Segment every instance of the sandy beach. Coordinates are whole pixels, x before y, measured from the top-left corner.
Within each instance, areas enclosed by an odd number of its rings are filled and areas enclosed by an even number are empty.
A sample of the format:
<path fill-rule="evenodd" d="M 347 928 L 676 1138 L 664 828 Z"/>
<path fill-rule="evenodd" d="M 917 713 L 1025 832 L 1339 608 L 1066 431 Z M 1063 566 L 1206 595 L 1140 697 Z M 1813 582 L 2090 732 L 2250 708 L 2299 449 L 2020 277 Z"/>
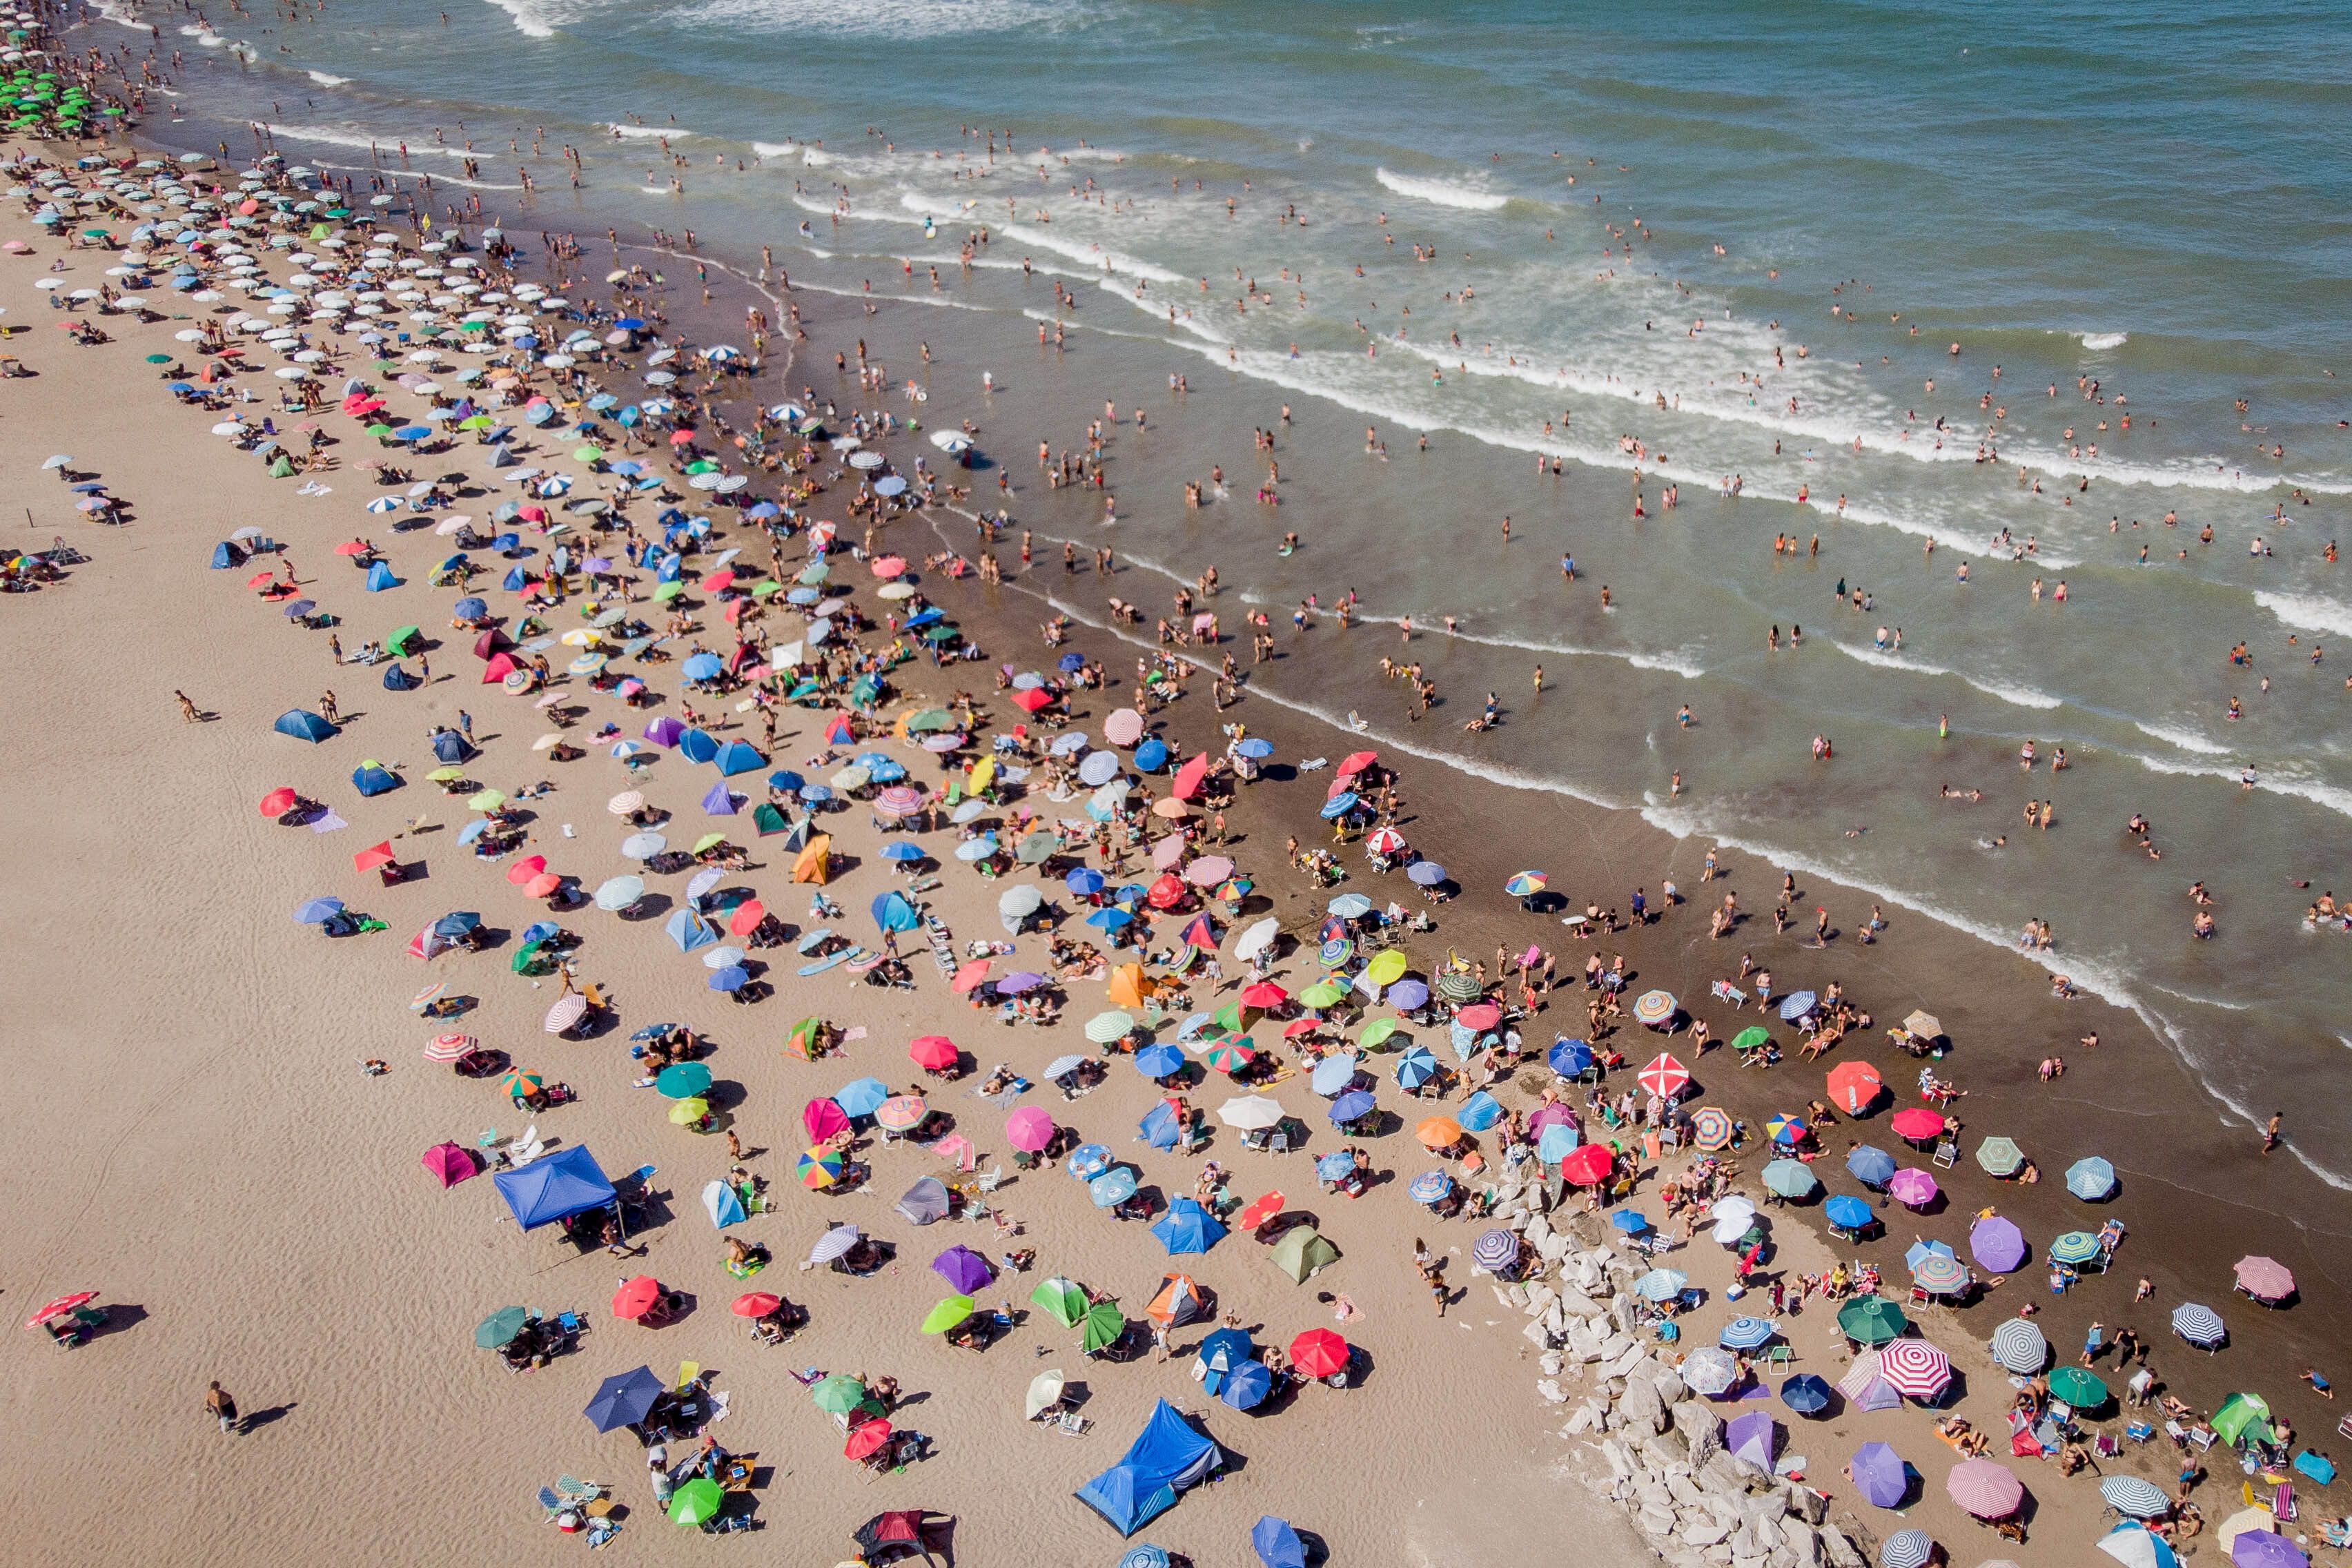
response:
<path fill-rule="evenodd" d="M 148 356 L 196 361 L 175 336 L 203 309 L 153 290 L 156 320 L 91 314 L 111 342 L 82 346 L 36 282 L 96 286 L 119 252 L 68 249 L 11 214 L 26 254 L 0 258 L 0 323 L 33 376 L 0 384 L 0 463 L 26 514 L 12 543 L 39 551 L 60 534 L 85 560 L 9 600 L 7 682 L 23 719 L 0 742 L 26 807 L 10 863 L 7 929 L 30 993 L 17 1010 L 22 1055 L 47 1069 L 7 1111 L 16 1147 L 6 1294 L 30 1310 L 67 1290 L 98 1289 L 103 1327 L 68 1352 L 23 1332 L 12 1401 L 19 1477 L 135 1476 L 140 1510 L 95 1508 L 53 1483 L 25 1499 L 23 1561 L 290 1558 L 326 1536 L 422 1557 L 455 1539 L 551 1561 L 581 1549 L 541 1523 L 534 1492 L 559 1474 L 605 1482 L 628 1512 L 609 1549 L 664 1561 L 782 1546 L 795 1562 L 845 1559 L 867 1517 L 894 1507 L 952 1515 L 954 1560 L 1110 1563 L 1124 1543 L 1070 1493 L 1117 1458 L 1157 1399 L 1199 1416 L 1230 1462 L 1139 1535 L 1205 1565 L 1244 1562 L 1261 1515 L 1286 1518 L 1327 1544 L 1331 1561 L 1481 1565 L 1577 1548 L 1625 1563 L 1653 1552 L 1610 1490 L 1599 1432 L 1561 1431 L 1604 1383 L 1547 1369 L 1512 1301 L 1472 1268 L 1472 1219 L 1437 1220 L 1403 1188 L 1433 1163 L 1412 1142 L 1416 1105 L 1368 1059 L 1396 1114 L 1365 1145 L 1379 1179 L 1359 1198 L 1319 1192 L 1308 1161 L 1337 1146 L 1302 1072 L 1269 1089 L 1315 1133 L 1287 1156 L 1241 1150 L 1228 1129 L 1187 1160 L 1136 1139 L 1159 1093 L 1123 1058 L 1066 1103 L 1043 1065 L 1073 1051 L 1104 1003 L 1101 981 L 1072 981 L 1061 1021 L 1044 1029 L 968 1009 L 913 948 L 908 990 L 865 985 L 841 968 L 806 979 L 764 952 L 777 994 L 730 1005 L 662 931 L 586 906 L 555 918 L 582 936 L 578 976 L 610 1002 L 614 1021 L 587 1040 L 548 1036 L 558 981 L 508 972 L 512 934 L 543 913 L 456 831 L 471 814 L 426 781 L 430 731 L 464 711 L 482 753 L 471 779 L 530 799 L 514 854 L 544 857 L 587 889 L 627 868 L 605 801 L 629 772 L 595 745 L 576 762 L 532 752 L 530 700 L 480 684 L 428 531 L 394 537 L 362 463 L 379 455 L 359 420 L 322 413 L 337 466 L 300 481 L 262 479 L 258 461 L 207 433 L 275 411 L 268 378 L 235 378 L 262 401 L 215 410 L 182 405 Z M 1314 977 L 1313 938 L 1335 893 L 1418 904 L 1402 872 L 1370 871 L 1359 843 L 1336 849 L 1345 884 L 1316 889 L 1283 863 L 1317 822 L 1334 761 L 1360 745 L 1402 769 L 1396 826 L 1462 895 L 1403 942 L 1417 973 L 1502 947 L 1552 949 L 1559 974 L 1541 1010 L 1518 1023 L 1538 1062 L 1555 1036 L 1587 1036 L 1580 971 L 1591 944 L 1502 891 L 1529 866 L 1572 908 L 1648 890 L 1656 921 L 1599 939 L 1629 960 L 1625 997 L 1662 988 L 1683 1003 L 1671 1037 L 1623 1019 L 1598 1041 L 1629 1058 L 1612 1097 L 1662 1048 L 1696 1077 L 1685 1110 L 1720 1106 L 1748 1128 L 1740 1189 L 1759 1197 L 1765 1120 L 1823 1094 L 1822 1070 L 1872 1061 L 1893 1091 L 1869 1115 L 1818 1129 L 1822 1184 L 1879 1207 L 1883 1234 L 1832 1247 L 1818 1204 L 1767 1211 L 1771 1243 L 1750 1290 L 1861 1258 L 1909 1299 L 1903 1252 L 1930 1235 L 1965 1248 L 1969 1212 L 1996 1205 L 2033 1243 L 2032 1260 L 1965 1308 L 1922 1304 L 1911 1314 L 1957 1374 L 1952 1404 L 1998 1433 L 2014 1389 L 1984 1347 L 2023 1304 L 2066 1363 L 2093 1323 L 2137 1327 L 2166 1388 L 2200 1412 L 2253 1389 L 2327 1451 L 2335 1409 L 2295 1378 L 2340 1366 L 2342 1196 L 2204 1111 L 2200 1090 L 2128 1013 L 2055 1000 L 2039 967 L 1894 911 L 1875 943 L 1856 941 L 1869 900 L 1799 879 L 1800 907 L 1831 910 L 1837 935 L 1769 934 L 1779 868 L 1728 856 L 1701 882 L 1705 846 L 1562 797 L 1517 792 L 1391 750 L 1393 714 L 1361 737 L 1245 695 L 1211 713 L 1206 674 L 1153 721 L 1184 753 L 1222 752 L 1233 722 L 1274 746 L 1265 781 L 1241 789 L 1222 848 L 1259 883 L 1237 930 L 1266 913 L 1307 940 L 1276 967 L 1295 992 Z M 730 395 L 877 410 L 911 405 L 835 374 L 835 352 L 910 375 L 928 430 L 968 421 L 1008 468 L 1003 585 L 912 575 L 987 657 L 895 671 L 889 718 L 971 690 L 997 734 L 1019 721 L 993 673 L 1052 668 L 1036 626 L 1054 608 L 1080 621 L 1070 645 L 1108 665 L 1114 690 L 1073 694 L 1068 721 L 1098 741 L 1145 644 L 1103 623 L 1114 593 L 1160 616 L 1171 590 L 1217 556 L 1067 578 L 1061 542 L 1117 549 L 1098 491 L 1046 489 L 1025 458 L 1034 443 L 1074 444 L 1104 401 L 1154 411 L 1145 438 L 1119 436 L 1121 506 L 1171 505 L 1180 478 L 1218 461 L 1247 471 L 1248 431 L 1276 416 L 1197 374 L 1182 401 L 1151 347 L 1079 331 L 1060 355 L 948 328 L 942 313 L 798 295 L 811 340 Z M 1364 1353 L 1351 1387 L 1307 1386 L 1255 1414 L 1233 1409 L 1185 1376 L 1192 1328 L 1175 1357 L 1081 1359 L 1072 1334 L 1029 1310 L 982 1354 L 917 1331 L 945 1293 L 931 1254 L 959 1241 L 989 1258 L 1034 1248 L 1034 1267 L 976 1293 L 1022 1308 L 1050 1274 L 1114 1296 L 1139 1321 L 1165 1272 L 1181 1268 L 1269 1346 L 1334 1327 Z M 2023 1544 L 1998 1542 L 1944 1493 L 1954 1458 L 1916 1407 L 1801 1419 L 1773 1401 L 1803 1479 L 1866 1552 L 1906 1527 L 1927 1530 L 1955 1563 L 2075 1561 L 2105 1527 L 2096 1478 L 1995 1450 L 2031 1499 Z M 449 1026 L 579 1094 L 534 1120 L 555 1148 L 587 1146 L 615 1178 L 648 1164 L 645 1255 L 626 1262 L 519 1231 L 484 1175 L 443 1190 L 419 1152 L 533 1121 L 481 1082 L 418 1058 L 436 1029 L 405 1007 L 429 975 L 479 1001 Z M 1295 1285 L 1247 1232 L 1171 1258 L 1055 1168 L 1014 1173 L 1003 1105 L 920 1079 L 905 1046 L 943 1032 L 984 1072 L 1010 1063 L 1035 1104 L 1175 1196 L 1206 1158 L 1312 1215 L 1339 1260 Z M 755 1458 L 764 1540 L 709 1540 L 653 1510 L 640 1445 L 578 1413 L 604 1377 L 648 1364 L 665 1381 L 688 1362 L 729 1395 L 710 1435 Z M 891 1204 L 940 1156 L 866 1139 L 854 1193 L 798 1189 L 803 1104 L 869 1075 L 919 1084 L 974 1146 L 1006 1223 L 916 1227 Z M 753 1281 L 806 1309 L 810 1321 L 786 1345 L 753 1344 L 727 1302 L 743 1289 L 700 1209 L 705 1184 L 726 1173 L 724 1144 L 667 1120 L 625 1052 L 635 1029 L 680 1020 L 704 1036 L 717 1100 L 774 1209 L 739 1228 L 776 1259 Z M 1843 1170 L 1851 1142 L 1920 1163 L 1885 1128 L 1921 1064 L 1887 1043 L 1885 1026 L 1923 1007 L 1940 1019 L 1949 1051 L 1932 1065 L 1967 1091 L 1948 1200 L 1920 1215 L 1860 1188 Z M 1725 1043 L 1753 1017 L 1709 997 L 1741 952 L 1771 969 L 1780 993 L 1836 983 L 1874 1017 L 1824 1061 L 1733 1066 Z M 922 1431 L 934 1454 L 876 1478 L 792 1374 L 810 1369 L 897 1380 L 902 1426 Z M 423 626 L 432 679 L 413 692 L 379 685 L 383 668 L 341 666 L 246 584 L 278 568 L 338 619 L 346 650 L 398 625 Z M 1276 446 L 1288 485 L 1342 505 L 1352 416 L 1301 398 Z M 578 1351 L 523 1374 L 469 1344 L 467 1330 L 508 1302 L 581 1314 Z M 866 906 L 903 885 L 864 807 L 824 818 L 842 864 L 832 923 L 867 941 Z M 1003 886 L 959 864 L 948 832 L 915 836 L 941 864 L 923 895 L 958 944 L 1001 936 Z M 1706 1296 L 1655 1364 L 1714 1340 L 1736 1256 L 1702 1232 L 1657 1258 Z M 2042 1283 L 2042 1247 L 2113 1216 L 2127 1237 L 2107 1270 L 2059 1296 Z M 1901 1513 L 1864 1504 L 1839 1471 L 1859 1442 L 1892 1443 L 1921 1474 Z M 866 1279 L 794 1267 L 829 1225 L 852 1221 L 893 1242 L 897 1256 Z M 750 843 L 730 884 L 798 927 L 808 921 L 790 858 Z M 1851 1360 L 1827 1302 L 1780 1321 L 1797 1371 L 1842 1377 Z M 970 516 L 941 507 L 893 521 L 881 543 L 910 560 L 971 550 Z M 663 752 L 634 785 L 688 829 L 712 777 Z M 824 777 L 827 709 L 785 709 L 769 767 Z M 612 719 L 633 733 L 677 700 L 677 665 L 643 667 L 664 705 L 637 711 L 566 681 L 586 735 Z M 408 935 L 454 909 L 505 934 L 484 952 L 418 962 Z M 1084 1383 L 1081 1436 L 1023 1419 L 1023 1391 L 1041 1369 Z M 648 1272 L 689 1299 L 661 1329 L 614 1318 L 616 1277 Z M 2231 1292 L 2231 1265 L 2250 1252 L 2292 1269 L 2298 1293 L 2273 1311 Z M 2171 1445 L 2124 1441 L 2103 1475 L 2173 1489 Z M 1967 1157 L 1988 1134 L 2014 1139 L 2045 1179 L 1995 1184 Z M 387 924 L 330 941 L 286 912 L 320 894 Z M 283 785 L 332 807 L 335 831 L 282 826 L 253 804 Z M 2231 1342 L 2209 1357 L 2166 1332 L 2186 1301 L 2228 1319 Z M 464 472 L 457 510 L 492 505 L 477 447 L 464 442 L 418 470 Z M 341 732 L 314 748 L 269 727 L 335 692 Z M 2236 1467 L 2224 1447 L 2204 1458 L 2214 1479 L 2194 1494 L 2210 1523 L 2238 1511 Z M 814 1064 L 781 1049 L 800 1017 L 864 1032 Z M 372 595 L 336 545 L 359 534 L 379 544 L 401 583 Z M 2078 1158 L 2101 1155 L 2120 1188 L 2108 1203 L 2070 1197 L 2059 1178 Z M 122 500 L 113 525 L 86 521 L 49 457 Z M 249 526 L 285 547 L 234 570 L 207 569 L 215 542 Z M 673 299 L 672 333 L 698 344 L 728 332 L 723 309 Z M 2316 1522 L 2343 1513 L 2339 1488 L 2302 1480 L 2299 1523 L 2323 1562 Z M 352 855 L 388 838 L 412 874 L 395 888 L 354 874 Z M 1433 1312 L 1412 1257 L 1416 1236 L 1449 1259 L 1445 1315 Z M 1631 1203 L 1664 1221 L 1656 1184 L 1690 1160 L 1642 1158 Z M 516 454 L 551 471 L 577 471 L 563 436 L 526 435 Z M 205 1417 L 210 1379 L 236 1394 L 245 1435 L 225 1439 Z M 1495 1086 L 1523 1114 L 1554 1084 L 1538 1064 Z M 362 798 L 347 779 L 366 758 L 404 774 L 391 793 Z M 835 578 L 878 616 L 872 575 L 844 549 Z M 827 492 L 802 510 L 824 517 L 857 487 L 827 456 Z M 1749 922 L 1721 941 L 1706 916 L 1727 888 Z M 1307 635 L 1358 638 L 1365 663 L 1397 645 L 1392 627 Z M 1612 1248 L 1601 1216 L 1558 1223 L 1585 1248 Z M 334 369 L 373 381 L 368 357 L 330 334 Z M 718 739 L 760 741 L 757 719 L 720 708 Z M 698 594 L 697 639 L 724 650 L 717 604 Z M 908 467 L 930 444 L 906 434 L 874 444 Z M 1830 1550 L 1812 1535 L 1774 1548 L 1777 1565 Z M 1692 1563 L 1734 1561 L 1714 1542 L 1669 1546 Z M 2112 1407 L 2084 1428 L 2117 1436 L 2138 1413 Z M 766 545 L 739 519 L 705 544 Z M 1451 688 L 1437 721 L 1458 723 L 1475 693 Z M 641 363 L 596 369 L 634 398 Z M 1189 1092 L 1212 1110 L 1228 1093 L 1218 1076 Z M 1035 531 L 1035 559 L 1018 569 L 1018 529 Z M 583 625 L 569 602 L 547 616 L 558 630 Z M 1705 1020 L 1715 1046 L 1695 1052 L 1685 1026 Z M 2068 1071 L 2053 1083 L 2035 1065 L 2054 1050 Z"/>

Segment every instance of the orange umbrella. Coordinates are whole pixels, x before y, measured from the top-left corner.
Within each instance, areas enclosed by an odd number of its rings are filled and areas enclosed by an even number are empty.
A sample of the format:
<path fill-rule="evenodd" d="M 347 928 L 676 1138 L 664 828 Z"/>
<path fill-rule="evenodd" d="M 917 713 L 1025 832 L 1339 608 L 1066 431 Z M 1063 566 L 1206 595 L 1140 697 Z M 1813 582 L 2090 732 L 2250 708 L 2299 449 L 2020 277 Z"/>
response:
<path fill-rule="evenodd" d="M 623 1281 L 612 1300 L 612 1310 L 616 1317 L 632 1320 L 641 1318 L 659 1301 L 663 1293 L 662 1285 L 651 1276 L 640 1275 Z"/>
<path fill-rule="evenodd" d="M 1425 1120 L 1416 1128 L 1415 1136 L 1426 1147 L 1433 1150 L 1446 1148 L 1459 1142 L 1464 1134 L 1460 1125 L 1450 1117 L 1434 1116 Z"/>
<path fill-rule="evenodd" d="M 968 994 L 985 981 L 991 967 L 991 960 L 982 959 L 966 962 L 957 970 L 951 982 L 951 990 L 959 994 Z"/>
<path fill-rule="evenodd" d="M 1283 1211 L 1286 1201 L 1285 1195 L 1277 1190 L 1268 1192 L 1254 1201 L 1244 1209 L 1237 1217 L 1236 1224 L 1239 1229 L 1255 1230 Z"/>
<path fill-rule="evenodd" d="M 729 924 L 730 933 L 740 936 L 748 936 L 763 922 L 767 913 L 762 903 L 758 899 L 751 899 L 738 906 L 732 913 Z"/>
<path fill-rule="evenodd" d="M 1189 817 L 1192 814 L 1192 808 L 1182 801 L 1171 797 L 1156 801 L 1151 808 L 1151 815 L 1166 819 L 1178 820 Z"/>
<path fill-rule="evenodd" d="M 1850 1059 L 1831 1070 L 1827 1076 L 1827 1085 L 1832 1102 L 1850 1114 L 1859 1114 L 1883 1093 L 1885 1086 L 1880 1074 L 1870 1063 Z"/>
<path fill-rule="evenodd" d="M 562 889 L 563 879 L 555 873 L 541 873 L 525 884 L 523 889 L 527 896 L 533 898 L 544 898 L 551 897 Z"/>

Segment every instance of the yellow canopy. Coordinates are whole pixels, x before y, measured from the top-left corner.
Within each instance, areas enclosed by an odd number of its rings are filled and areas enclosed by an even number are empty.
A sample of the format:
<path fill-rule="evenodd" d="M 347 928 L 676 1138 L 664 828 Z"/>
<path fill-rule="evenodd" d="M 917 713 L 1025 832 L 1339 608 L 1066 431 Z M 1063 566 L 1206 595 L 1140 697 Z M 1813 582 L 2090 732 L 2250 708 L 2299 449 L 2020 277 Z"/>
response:
<path fill-rule="evenodd" d="M 808 882 L 823 885 L 829 880 L 829 836 L 818 835 L 803 848 L 796 858 L 793 868 L 792 880 L 796 883 Z"/>

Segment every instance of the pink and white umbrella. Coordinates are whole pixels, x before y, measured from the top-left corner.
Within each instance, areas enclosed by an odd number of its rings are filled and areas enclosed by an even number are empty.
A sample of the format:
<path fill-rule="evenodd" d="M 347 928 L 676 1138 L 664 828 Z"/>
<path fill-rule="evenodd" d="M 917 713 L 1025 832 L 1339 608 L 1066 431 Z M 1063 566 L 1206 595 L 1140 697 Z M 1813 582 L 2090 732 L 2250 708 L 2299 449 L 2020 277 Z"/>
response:
<path fill-rule="evenodd" d="M 560 997 L 550 1008 L 544 1020 L 544 1031 L 550 1034 L 561 1034 L 573 1026 L 585 1016 L 588 1005 L 584 995 L 575 993 Z"/>
<path fill-rule="evenodd" d="M 1140 740 L 1144 731 L 1144 721 L 1140 714 L 1130 709 L 1120 709 L 1110 713 L 1104 721 L 1104 732 L 1106 739 L 1115 745 L 1124 746 L 1130 745 Z"/>
<path fill-rule="evenodd" d="M 875 1113 L 877 1125 L 891 1131 L 905 1131 L 920 1125 L 929 1112 L 922 1096 L 916 1095 L 897 1095 L 886 1100 Z"/>
<path fill-rule="evenodd" d="M 1691 1073 L 1671 1053 L 1662 1053 L 1640 1071 L 1637 1080 L 1645 1090 L 1668 1100 L 1677 1098 L 1691 1083 Z"/>
<path fill-rule="evenodd" d="M 2023 1486 L 2017 1477 L 1990 1458 L 1975 1458 L 1957 1465 L 1948 1476 L 1948 1492 L 1954 1502 L 1975 1518 L 2000 1521 L 2017 1511 L 2023 1500 Z"/>
<path fill-rule="evenodd" d="M 1951 1384 L 1951 1366 L 1946 1354 L 1924 1340 L 1904 1337 L 1879 1348 L 1880 1374 L 1899 1392 L 1913 1398 L 1933 1399 Z"/>
<path fill-rule="evenodd" d="M 1905 1168 L 1897 1171 L 1888 1183 L 1888 1192 L 1896 1201 L 1914 1208 L 1924 1206 L 1937 1196 L 1939 1189 L 1935 1178 L 1926 1171 L 1914 1168 Z"/>
<path fill-rule="evenodd" d="M 2282 1300 L 2294 1294 L 2296 1288 L 2294 1275 L 2287 1267 L 2266 1256 L 2253 1255 L 2241 1259 L 2235 1266 L 2234 1271 L 2237 1287 L 2256 1300 L 2267 1301 Z"/>
<path fill-rule="evenodd" d="M 1206 888 L 1219 885 L 1232 876 L 1235 868 L 1234 860 L 1223 856 L 1207 856 L 1193 861 L 1184 871 L 1185 880 L 1196 887 Z"/>

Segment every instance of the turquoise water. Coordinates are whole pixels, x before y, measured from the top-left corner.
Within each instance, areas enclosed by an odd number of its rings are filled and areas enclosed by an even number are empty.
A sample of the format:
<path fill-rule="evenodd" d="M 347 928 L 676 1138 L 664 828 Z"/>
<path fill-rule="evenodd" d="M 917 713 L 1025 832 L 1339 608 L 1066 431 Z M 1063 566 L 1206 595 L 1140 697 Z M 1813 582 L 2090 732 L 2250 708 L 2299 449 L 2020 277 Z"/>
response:
<path fill-rule="evenodd" d="M 1175 503 L 1208 457 L 1135 458 L 1121 474 L 1124 553 L 1188 578 L 1213 552 L 1227 582 L 1274 612 L 1353 586 L 1374 618 L 1459 616 L 1459 636 L 1429 647 L 1448 690 L 1524 692 L 1535 661 L 1564 692 L 1474 740 L 1448 723 L 1409 731 L 1366 646 L 1313 645 L 1267 679 L 1270 693 L 1477 772 L 1641 810 L 1661 825 L 1835 875 L 1999 942 L 2039 915 L 2061 938 L 2049 966 L 2137 1005 L 2238 1114 L 2265 1114 L 2339 1072 L 2352 934 L 2305 929 L 2303 907 L 2323 887 L 2350 894 L 2352 588 L 2323 556 L 2352 493 L 2345 321 L 2352 310 L 2352 73 L 2338 6 L 1729 6 L 1073 5 L 1043 0 L 478 4 L 333 0 L 323 24 L 156 12 L 170 45 L 220 67 L 203 84 L 315 167 L 369 168 L 371 142 L 446 182 L 479 159 L 470 193 L 509 223 L 685 226 L 745 266 L 768 244 L 799 283 L 940 305 L 938 333 L 1017 345 L 1070 286 L 1081 331 L 1113 331 L 1268 425 L 1285 398 L 1328 410 L 1326 448 L 1285 458 L 1290 498 L 1277 521 L 1252 507 L 1255 457 L 1223 449 L 1234 497 L 1196 515 Z M 2221 940 L 2188 938 L 2191 879 L 2220 895 Z M 1299 556 L 1234 547 L 1232 528 L 1302 531 Z M 2116 831 L 2135 809 L 2156 819 L 2163 862 L 2137 856 Z M 1040 528 L 1090 529 L 1092 515 L 1037 500 Z M 2026 833 L 2017 808 L 2054 795 L 2059 827 Z M 1780 532 L 1822 541 L 1819 559 L 1772 553 Z M 1767 651 L 1767 630 L 1801 623 L 1803 650 Z M 966 276 L 958 242 L 983 223 L 992 237 Z M 568 143 L 588 159 L 577 198 L 558 155 Z M 1839 580 L 1874 595 L 1867 612 L 1832 600 Z M 1982 806 L 1947 803 L 1940 784 L 1985 790 Z M 1534 477 L 1538 453 L 1569 460 L 1563 481 Z M 2021 775 L 2014 756 L 2032 739 L 2046 767 Z M 2315 1135 L 2300 1152 L 2352 1173 Z"/>

